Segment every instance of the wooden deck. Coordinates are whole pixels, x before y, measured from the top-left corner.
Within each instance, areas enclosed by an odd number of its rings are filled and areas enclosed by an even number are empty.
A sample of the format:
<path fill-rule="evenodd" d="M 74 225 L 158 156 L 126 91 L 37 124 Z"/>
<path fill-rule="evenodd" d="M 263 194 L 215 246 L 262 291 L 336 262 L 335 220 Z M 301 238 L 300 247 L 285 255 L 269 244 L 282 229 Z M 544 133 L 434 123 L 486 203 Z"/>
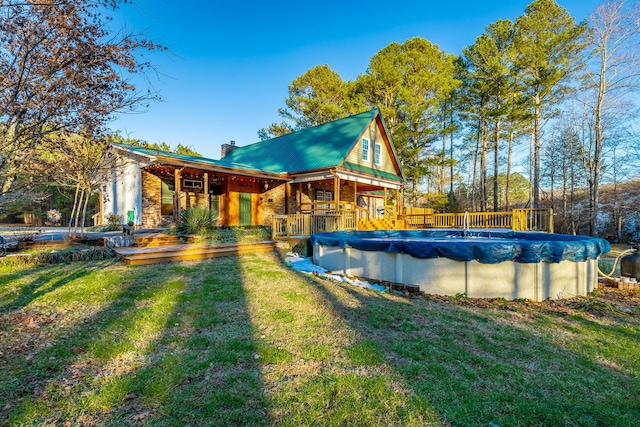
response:
<path fill-rule="evenodd" d="M 274 250 L 276 241 L 269 241 L 245 243 L 196 244 L 184 243 L 177 243 L 175 239 L 170 236 L 149 236 L 135 237 L 136 246 L 115 248 L 114 250 L 124 258 L 124 263 L 128 265 L 143 265 L 184 261 L 195 261 L 250 252 L 264 252 Z"/>

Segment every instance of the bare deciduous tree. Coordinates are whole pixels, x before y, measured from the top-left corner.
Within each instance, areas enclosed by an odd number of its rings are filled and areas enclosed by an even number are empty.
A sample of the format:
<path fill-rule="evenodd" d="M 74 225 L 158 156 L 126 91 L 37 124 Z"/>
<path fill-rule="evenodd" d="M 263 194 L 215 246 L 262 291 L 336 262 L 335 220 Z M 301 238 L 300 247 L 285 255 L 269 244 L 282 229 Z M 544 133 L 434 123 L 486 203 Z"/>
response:
<path fill-rule="evenodd" d="M 599 189 L 601 176 L 603 149 L 609 134 L 613 128 L 606 123 L 618 124 L 629 109 L 630 95 L 636 92 L 640 84 L 640 3 L 636 2 L 627 6 L 624 0 L 611 0 L 597 7 L 590 17 L 591 30 L 586 37 L 590 52 L 590 58 L 585 77 L 585 85 L 583 93 L 586 97 L 584 101 L 592 116 L 592 133 L 589 138 L 585 155 L 585 164 L 588 171 L 590 233 L 596 236 L 598 228 Z"/>
<path fill-rule="evenodd" d="M 105 124 L 117 112 L 137 109 L 158 96 L 153 91 L 139 91 L 130 81 L 130 76 L 151 70 L 150 64 L 142 60 L 140 52 L 163 48 L 135 34 L 121 32 L 113 34 L 108 13 L 129 0 L 45 0 L 36 2 L 24 1 L 0 1 L 0 205 L 21 196 L 28 188 L 29 179 L 20 179 L 20 175 L 26 171 L 27 164 L 39 154 L 39 148 L 45 146 L 55 150 L 61 135 L 80 135 L 90 138 L 100 134 Z"/>

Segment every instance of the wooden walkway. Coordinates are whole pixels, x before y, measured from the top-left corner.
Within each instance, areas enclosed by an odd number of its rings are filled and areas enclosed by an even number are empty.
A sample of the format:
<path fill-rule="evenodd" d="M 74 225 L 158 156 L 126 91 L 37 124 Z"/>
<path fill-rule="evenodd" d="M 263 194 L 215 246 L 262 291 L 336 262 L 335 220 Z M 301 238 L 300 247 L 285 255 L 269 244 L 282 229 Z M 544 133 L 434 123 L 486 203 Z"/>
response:
<path fill-rule="evenodd" d="M 169 236 L 148 236 L 142 235 L 135 238 L 136 246 L 113 248 L 117 253 L 123 256 L 125 265 L 143 265 L 183 261 L 195 261 L 250 252 L 264 252 L 273 250 L 276 245 L 276 241 L 269 241 L 245 243 L 229 243 L 211 244 L 201 243 L 197 244 L 183 243 L 177 243 L 176 239 Z"/>

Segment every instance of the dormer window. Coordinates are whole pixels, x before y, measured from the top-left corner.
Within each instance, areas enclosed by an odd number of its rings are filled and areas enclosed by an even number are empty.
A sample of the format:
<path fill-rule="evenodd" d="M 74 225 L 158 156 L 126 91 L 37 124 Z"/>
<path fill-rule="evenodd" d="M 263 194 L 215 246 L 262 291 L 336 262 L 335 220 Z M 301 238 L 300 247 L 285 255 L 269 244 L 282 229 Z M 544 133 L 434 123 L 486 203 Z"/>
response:
<path fill-rule="evenodd" d="M 370 161 L 369 152 L 369 140 L 368 140 L 364 138 L 362 140 L 362 160 L 366 162 Z"/>

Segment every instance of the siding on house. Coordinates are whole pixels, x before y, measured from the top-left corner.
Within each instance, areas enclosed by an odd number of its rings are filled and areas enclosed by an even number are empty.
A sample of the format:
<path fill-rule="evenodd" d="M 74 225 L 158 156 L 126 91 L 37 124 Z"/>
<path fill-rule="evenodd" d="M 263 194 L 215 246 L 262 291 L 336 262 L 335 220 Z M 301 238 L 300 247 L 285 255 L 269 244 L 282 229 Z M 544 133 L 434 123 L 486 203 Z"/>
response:
<path fill-rule="evenodd" d="M 125 222 L 128 211 L 133 210 L 135 214 L 134 218 L 134 222 L 137 226 L 141 224 L 142 199 L 142 171 L 141 169 L 144 165 L 137 156 L 128 157 L 122 156 L 118 156 L 112 160 L 111 169 L 100 190 L 102 194 L 102 224 L 107 223 L 106 216 L 113 213 L 120 215 Z"/>
<path fill-rule="evenodd" d="M 364 166 L 375 170 L 397 175 L 389 149 L 382 134 L 382 130 L 376 121 L 372 121 L 346 158 L 344 162 Z M 365 138 L 369 141 L 369 160 L 365 162 L 362 158 L 363 151 L 362 148 L 362 139 Z M 376 165 L 374 161 L 374 150 L 375 144 L 381 145 L 381 165 Z"/>

